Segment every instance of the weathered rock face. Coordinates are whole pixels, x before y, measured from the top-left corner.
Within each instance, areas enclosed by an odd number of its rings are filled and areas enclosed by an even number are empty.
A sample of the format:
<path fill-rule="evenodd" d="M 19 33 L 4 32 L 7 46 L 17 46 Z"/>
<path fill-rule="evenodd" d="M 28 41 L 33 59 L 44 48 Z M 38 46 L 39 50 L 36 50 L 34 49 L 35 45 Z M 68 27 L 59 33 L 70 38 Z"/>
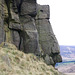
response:
<path fill-rule="evenodd" d="M 48 5 L 43 5 L 41 6 L 41 5 L 37 5 L 37 9 L 38 11 L 37 11 L 37 16 L 36 16 L 36 26 L 37 26 L 37 29 L 39 34 L 39 42 L 43 51 L 43 53 L 44 53 L 45 57 L 44 58 L 47 63 L 47 64 L 53 64 L 56 63 L 56 58 L 58 59 L 58 56 L 60 59 L 57 62 L 60 62 L 61 61 L 61 56 L 59 54 L 60 52 L 59 46 L 56 38 L 53 32 L 49 19 L 50 19 L 50 16 L 49 15 L 50 15 L 49 6 Z M 55 58 L 55 57 L 57 57 Z M 52 62 L 54 62 L 52 63 Z"/>
<path fill-rule="evenodd" d="M 9 42 L 14 44 L 18 49 L 22 50 L 26 53 L 33 53 L 37 55 L 41 55 L 44 59 L 47 64 L 49 65 L 52 64 L 50 65 L 54 65 L 58 62 L 61 62 L 62 60 L 60 55 L 60 51 L 58 43 L 56 38 L 54 34 L 49 20 L 50 18 L 50 10 L 48 5 L 38 5 L 36 1 L 37 0 L 0 0 L 0 45 L 3 42 Z"/>
<path fill-rule="evenodd" d="M 36 0 L 23 0 L 21 6 L 21 15 L 26 15 L 35 16 L 36 14 Z"/>
<path fill-rule="evenodd" d="M 0 42 L 1 44 L 4 40 L 4 35 L 5 37 L 4 30 L 4 10 L 2 4 L 4 4 L 3 0 L 1 0 L 0 3 Z"/>

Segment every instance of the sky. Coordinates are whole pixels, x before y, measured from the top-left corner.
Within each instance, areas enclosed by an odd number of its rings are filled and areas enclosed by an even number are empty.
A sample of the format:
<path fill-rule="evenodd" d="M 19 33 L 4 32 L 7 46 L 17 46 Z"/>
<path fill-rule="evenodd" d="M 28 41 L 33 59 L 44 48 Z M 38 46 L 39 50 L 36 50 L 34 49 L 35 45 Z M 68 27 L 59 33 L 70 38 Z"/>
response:
<path fill-rule="evenodd" d="M 38 3 L 42 5 L 50 5 L 50 20 L 54 33 L 55 34 L 58 41 L 59 45 L 75 45 L 75 0 L 37 0 Z"/>

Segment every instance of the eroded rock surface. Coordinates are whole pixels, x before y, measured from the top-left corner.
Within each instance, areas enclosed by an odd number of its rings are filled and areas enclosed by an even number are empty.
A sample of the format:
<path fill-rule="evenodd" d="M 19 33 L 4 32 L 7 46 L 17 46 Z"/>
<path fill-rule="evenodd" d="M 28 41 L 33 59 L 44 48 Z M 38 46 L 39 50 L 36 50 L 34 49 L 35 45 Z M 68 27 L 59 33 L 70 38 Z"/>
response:
<path fill-rule="evenodd" d="M 58 62 L 61 62 L 62 60 L 60 55 L 60 51 L 59 47 L 58 42 L 53 32 L 53 29 L 52 29 L 50 21 L 49 22 L 50 16 L 50 10 L 48 5 L 38 5 L 36 1 L 37 0 L 0 0 L 0 45 L 3 42 L 9 42 L 14 44 L 19 50 L 22 50 L 26 53 L 33 53 L 37 55 L 41 55 L 44 59 L 47 64 L 49 65 L 52 64 L 50 65 L 54 65 Z"/>

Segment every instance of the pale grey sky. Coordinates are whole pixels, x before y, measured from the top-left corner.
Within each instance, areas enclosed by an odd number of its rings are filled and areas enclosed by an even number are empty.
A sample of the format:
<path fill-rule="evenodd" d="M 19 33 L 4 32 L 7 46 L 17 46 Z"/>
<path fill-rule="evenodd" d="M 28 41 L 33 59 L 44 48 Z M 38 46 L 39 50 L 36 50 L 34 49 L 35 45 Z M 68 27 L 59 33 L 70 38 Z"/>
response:
<path fill-rule="evenodd" d="M 42 4 L 46 4 L 50 5 L 50 15 L 51 19 L 50 19 L 52 26 L 54 32 L 60 45 L 75 45 L 75 0 L 37 0 L 38 3 L 44 5 Z"/>

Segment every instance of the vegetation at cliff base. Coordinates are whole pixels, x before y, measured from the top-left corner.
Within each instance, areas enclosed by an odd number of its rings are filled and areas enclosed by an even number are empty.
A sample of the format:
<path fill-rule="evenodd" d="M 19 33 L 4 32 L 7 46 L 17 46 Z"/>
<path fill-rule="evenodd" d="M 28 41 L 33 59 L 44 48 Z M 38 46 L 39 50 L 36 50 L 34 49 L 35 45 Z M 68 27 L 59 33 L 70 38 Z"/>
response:
<path fill-rule="evenodd" d="M 57 70 L 56 70 L 51 66 L 47 66 L 43 61 L 43 59 L 39 59 L 33 54 L 26 54 L 21 51 L 17 50 L 17 48 L 12 44 L 6 43 L 4 43 L 0 45 L 0 75 L 58 75 L 59 74 Z"/>

